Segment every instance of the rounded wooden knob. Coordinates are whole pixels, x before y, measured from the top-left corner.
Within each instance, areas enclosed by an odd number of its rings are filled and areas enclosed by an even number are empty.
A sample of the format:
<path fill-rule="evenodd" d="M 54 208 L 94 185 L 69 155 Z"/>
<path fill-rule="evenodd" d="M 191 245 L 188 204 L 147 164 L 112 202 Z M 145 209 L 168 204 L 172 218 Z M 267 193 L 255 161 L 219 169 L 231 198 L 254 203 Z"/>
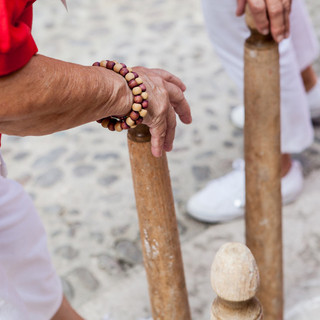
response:
<path fill-rule="evenodd" d="M 211 280 L 212 288 L 221 299 L 234 302 L 239 302 L 248 300 L 254 297 L 259 286 L 259 272 L 254 258 L 251 252 L 244 244 L 238 243 L 226 243 L 218 250 L 211 268 Z"/>

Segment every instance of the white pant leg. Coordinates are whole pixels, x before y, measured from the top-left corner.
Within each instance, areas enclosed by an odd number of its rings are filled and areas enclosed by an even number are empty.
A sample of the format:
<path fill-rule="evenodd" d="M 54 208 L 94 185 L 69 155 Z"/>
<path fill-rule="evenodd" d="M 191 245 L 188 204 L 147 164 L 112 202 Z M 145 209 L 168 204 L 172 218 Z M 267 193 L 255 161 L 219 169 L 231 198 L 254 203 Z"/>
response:
<path fill-rule="evenodd" d="M 24 304 L 19 295 L 14 289 L 8 280 L 5 270 L 3 270 L 0 264 L 0 285 L 1 283 L 0 292 L 0 320 L 20 320 L 22 319 L 27 320 L 31 320 L 29 317 Z"/>
<path fill-rule="evenodd" d="M 279 47 L 280 57 L 281 89 L 281 148 L 283 153 L 299 153 L 309 146 L 313 140 L 313 130 L 310 119 L 310 115 L 304 88 L 300 74 L 300 70 L 294 50 L 291 38 L 281 42 Z M 219 56 L 226 70 L 234 80 L 238 86 L 242 95 L 243 91 L 243 69 L 244 65 L 243 56 L 244 49 L 243 48 L 245 39 L 249 36 L 249 32 L 247 28 L 243 17 L 235 17 L 236 5 L 236 0 L 202 0 L 205 20 L 208 31 L 216 52 Z M 299 13 L 297 10 L 298 5 L 293 7 L 295 16 L 304 19 L 303 11 Z M 312 50 L 315 48 L 304 48 L 304 50 Z"/>
<path fill-rule="evenodd" d="M 292 2 L 292 10 L 290 18 L 290 22 L 291 34 L 292 42 L 300 70 L 302 71 L 312 64 L 316 60 L 319 55 L 319 44 L 306 7 L 304 0 L 296 0 Z"/>
<path fill-rule="evenodd" d="M 23 189 L 21 185 L 14 181 L 0 176 L 0 282 L 8 284 L 0 287 L 0 300 L 4 301 L 8 305 L 14 306 L 18 310 L 28 315 L 20 319 L 41 320 L 47 320 L 51 319 L 61 305 L 62 299 L 62 288 L 60 280 L 55 272 L 47 249 L 46 234 L 31 199 Z M 0 302 L 0 320 L 14 319 L 16 318 L 1 318 L 1 314 L 9 309 L 1 308 Z"/>

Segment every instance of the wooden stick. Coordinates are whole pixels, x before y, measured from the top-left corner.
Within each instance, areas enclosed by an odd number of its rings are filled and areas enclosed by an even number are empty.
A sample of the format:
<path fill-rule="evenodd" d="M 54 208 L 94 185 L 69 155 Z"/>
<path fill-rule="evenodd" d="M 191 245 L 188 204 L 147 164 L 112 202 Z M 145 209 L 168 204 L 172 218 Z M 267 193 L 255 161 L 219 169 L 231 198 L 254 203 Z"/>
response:
<path fill-rule="evenodd" d="M 259 284 L 259 272 L 254 257 L 248 248 L 244 245 L 240 243 L 227 243 L 222 246 L 217 253 L 211 268 L 211 282 L 213 290 L 216 292 L 217 296 L 212 305 L 211 314 L 211 320 L 263 320 L 262 308 L 259 302 L 255 297 Z"/>
<path fill-rule="evenodd" d="M 246 16 L 248 25 L 251 31 L 251 36 L 245 41 L 245 70 L 244 74 L 245 90 L 245 129 L 244 136 L 245 140 L 246 186 L 246 242 L 256 259 L 261 274 L 261 284 L 258 296 L 263 306 L 266 320 L 278 320 L 283 319 L 283 282 L 282 259 L 282 235 L 281 172 L 280 129 L 280 86 L 278 46 L 273 40 L 271 35 L 266 36 L 260 35 L 255 28 L 252 16 L 247 12 Z"/>
<path fill-rule="evenodd" d="M 171 184 L 168 168 L 166 154 L 159 158 L 155 158 L 151 153 L 150 135 L 148 127 L 144 125 L 139 125 L 134 129 L 130 129 L 128 133 L 128 142 L 137 209 L 138 213 L 145 268 L 148 280 L 153 319 L 158 320 L 189 320 L 191 319 L 184 275 L 183 265 L 173 199 Z"/>

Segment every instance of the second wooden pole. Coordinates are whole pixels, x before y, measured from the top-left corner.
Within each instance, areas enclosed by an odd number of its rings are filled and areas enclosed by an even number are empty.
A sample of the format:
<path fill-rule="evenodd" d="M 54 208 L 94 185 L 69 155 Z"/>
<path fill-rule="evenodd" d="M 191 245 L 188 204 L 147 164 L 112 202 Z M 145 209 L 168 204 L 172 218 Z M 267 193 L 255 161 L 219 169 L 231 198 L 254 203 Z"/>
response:
<path fill-rule="evenodd" d="M 251 31 L 251 36 L 246 40 L 245 47 L 245 130 L 246 196 L 246 242 L 255 257 L 260 273 L 261 282 L 258 297 L 264 309 L 264 320 L 283 320 L 283 285 L 282 262 L 282 224 L 281 183 L 280 120 L 280 86 L 278 45 L 273 41 L 271 35 L 265 36 L 258 33 L 250 16 L 247 13 L 247 23 Z"/>

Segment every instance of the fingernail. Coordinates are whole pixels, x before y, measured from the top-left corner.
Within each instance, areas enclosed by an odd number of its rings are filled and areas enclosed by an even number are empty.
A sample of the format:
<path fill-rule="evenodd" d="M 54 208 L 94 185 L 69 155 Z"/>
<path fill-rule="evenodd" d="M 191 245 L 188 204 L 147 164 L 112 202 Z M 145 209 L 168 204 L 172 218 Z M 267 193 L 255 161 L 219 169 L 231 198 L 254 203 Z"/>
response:
<path fill-rule="evenodd" d="M 262 32 L 263 35 L 268 35 L 269 33 L 269 29 L 263 29 Z"/>
<path fill-rule="evenodd" d="M 168 145 L 170 146 L 165 146 L 164 149 L 167 153 L 168 152 L 172 151 L 173 147 L 173 145 Z"/>
<path fill-rule="evenodd" d="M 283 35 L 279 35 L 276 39 L 279 44 L 284 38 L 284 36 Z"/>

